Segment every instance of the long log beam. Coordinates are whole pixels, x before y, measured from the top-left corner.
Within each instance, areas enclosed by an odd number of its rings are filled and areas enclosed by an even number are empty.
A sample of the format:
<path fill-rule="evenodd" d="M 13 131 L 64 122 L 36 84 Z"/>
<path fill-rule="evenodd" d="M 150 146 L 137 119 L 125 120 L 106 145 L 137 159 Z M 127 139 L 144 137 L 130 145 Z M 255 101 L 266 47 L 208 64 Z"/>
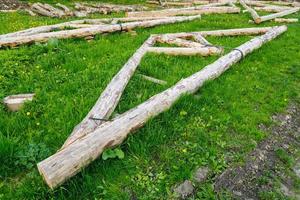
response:
<path fill-rule="evenodd" d="M 137 51 L 128 61 L 122 68 L 120 72 L 116 75 L 114 77 L 98 99 L 96 103 L 87 115 L 74 129 L 62 147 L 64 148 L 78 139 L 90 133 L 91 132 L 104 122 L 104 120 L 109 118 L 114 109 L 118 103 L 121 96 L 129 80 L 132 76 L 140 61 L 142 57 L 146 52 L 147 48 L 152 46 L 156 40 L 160 41 L 167 40 L 171 38 L 180 37 L 195 37 L 195 35 L 212 36 L 225 36 L 248 35 L 254 35 L 263 34 L 272 29 L 269 27 L 265 27 L 263 28 L 257 28 L 235 29 L 208 31 L 185 33 L 166 34 L 160 35 L 154 35 L 140 47 Z M 200 42 L 209 43 L 206 41 L 204 41 L 202 37 Z M 98 123 L 95 123 L 95 119 L 100 119 L 96 121 Z"/>
<path fill-rule="evenodd" d="M 238 13 L 240 12 L 240 8 L 234 7 L 225 6 L 219 7 L 208 7 L 200 6 L 198 7 L 192 7 L 176 9 L 169 9 L 150 11 L 143 11 L 131 12 L 127 12 L 126 15 L 128 17 L 163 17 L 170 16 L 185 15 L 204 14 L 213 14 L 232 13 Z"/>
<path fill-rule="evenodd" d="M 95 131 L 79 139 L 65 148 L 59 151 L 50 157 L 38 163 L 38 170 L 50 188 L 54 188 L 61 184 L 71 177 L 78 173 L 83 167 L 85 167 L 100 156 L 105 149 L 111 148 L 120 144 L 125 140 L 128 134 L 144 125 L 149 119 L 156 116 L 170 108 L 182 95 L 196 92 L 206 81 L 214 79 L 218 77 L 233 65 L 246 56 L 246 55 L 259 48 L 264 44 L 275 38 L 287 30 L 287 26 L 273 27 L 264 35 L 256 37 L 245 43 L 220 58 L 200 71 L 180 81 L 172 87 L 152 97 L 147 101 L 115 118 L 111 122 L 107 122 L 98 127 Z"/>
<path fill-rule="evenodd" d="M 195 16 L 191 16 L 173 17 L 154 20 L 145 21 L 137 22 L 130 22 L 121 24 L 109 25 L 104 26 L 100 25 L 87 28 L 83 28 L 71 30 L 66 30 L 54 32 L 45 33 L 41 33 L 33 35 L 2 38 L 0 40 L 0 47 L 4 47 L 7 46 L 12 47 L 17 46 L 22 44 L 26 44 L 36 42 L 43 42 L 47 41 L 51 38 L 65 39 L 66 38 L 80 38 L 84 37 L 91 36 L 102 33 L 109 33 L 119 31 L 127 30 L 131 30 L 138 27 L 151 27 L 159 25 L 176 23 L 179 22 L 190 21 L 196 19 L 198 19 L 202 16 L 197 15 Z"/>
<path fill-rule="evenodd" d="M 217 54 L 221 54 L 223 51 L 223 49 L 215 47 L 198 47 L 194 48 L 180 47 L 149 47 L 148 50 L 148 52 L 153 53 L 171 55 L 175 55 L 175 56 L 179 55 L 192 56 L 196 55 L 205 56 L 213 55 Z"/>
<path fill-rule="evenodd" d="M 291 14 L 298 12 L 300 9 L 300 7 L 295 7 L 297 8 L 294 8 L 280 12 L 268 15 L 262 16 L 258 19 L 260 20 L 255 21 L 255 23 L 260 23 L 266 21 L 272 20 L 273 19 L 278 18 Z"/>

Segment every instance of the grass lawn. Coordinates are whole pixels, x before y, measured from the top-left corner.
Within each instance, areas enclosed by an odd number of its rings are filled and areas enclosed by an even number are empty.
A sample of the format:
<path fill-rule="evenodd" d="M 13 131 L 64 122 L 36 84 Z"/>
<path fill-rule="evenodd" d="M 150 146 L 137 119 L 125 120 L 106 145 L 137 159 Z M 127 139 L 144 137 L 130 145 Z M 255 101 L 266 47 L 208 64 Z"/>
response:
<path fill-rule="evenodd" d="M 259 129 L 259 124 L 271 125 L 271 114 L 284 111 L 288 104 L 300 100 L 300 28 L 299 23 L 288 25 L 288 31 L 249 55 L 226 72 L 219 78 L 206 84 L 196 94 L 183 97 L 168 111 L 149 121 L 145 126 L 134 133 L 119 148 L 125 152 L 124 159 L 110 159 L 105 161 L 99 158 L 80 173 L 60 187 L 52 191 L 46 186 L 36 168 L 36 164 L 54 153 L 60 148 L 76 124 L 82 120 L 111 79 L 128 59 L 150 34 L 161 33 L 223 29 L 258 26 L 254 24 L 248 24 L 249 14 L 232 14 L 206 15 L 200 20 L 137 30 L 137 37 L 127 33 L 116 33 L 97 36 L 94 41 L 88 42 L 83 39 L 69 39 L 21 47 L 14 49 L 0 49 L 0 100 L 8 95 L 22 93 L 37 93 L 34 101 L 26 104 L 20 112 L 11 113 L 0 103 L 0 199 L 131 199 L 135 196 L 139 199 L 173 199 L 172 187 L 178 183 L 190 178 L 197 167 L 208 166 L 213 172 L 204 184 L 196 185 L 195 199 L 218 199 L 212 188 L 215 177 L 227 168 L 243 162 L 244 156 L 269 134 Z M 128 85 L 114 114 L 122 113 L 146 100 L 153 95 L 171 86 L 184 77 L 191 75 L 218 58 L 218 56 L 204 58 L 195 56 L 188 57 L 147 54 Z M 23 13 L 0 13 L 0 34 L 40 25 L 57 23 L 63 20 L 29 16 Z M 247 36 L 207 38 L 212 44 L 227 46 L 227 52 L 253 37 Z M 148 75 L 167 81 L 168 85 L 162 86 L 142 79 L 138 74 Z M 277 24 L 267 21 L 259 26 L 272 26 Z M 221 199 L 230 198 L 226 194 L 218 196 Z M 299 18 L 300 14 L 294 14 L 289 16 Z"/>

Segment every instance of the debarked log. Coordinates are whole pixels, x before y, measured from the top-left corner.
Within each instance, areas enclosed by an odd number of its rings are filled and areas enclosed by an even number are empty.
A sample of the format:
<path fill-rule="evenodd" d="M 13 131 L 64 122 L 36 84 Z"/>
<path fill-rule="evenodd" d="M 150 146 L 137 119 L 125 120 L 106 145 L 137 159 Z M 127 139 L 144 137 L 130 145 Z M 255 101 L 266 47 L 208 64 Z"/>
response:
<path fill-rule="evenodd" d="M 265 7 L 254 7 L 254 9 L 258 11 L 271 12 L 276 12 L 274 13 L 284 11 L 292 8 L 287 7 L 271 6 L 267 6 Z"/>
<path fill-rule="evenodd" d="M 277 18 L 278 18 L 294 13 L 298 12 L 300 9 L 299 7 L 295 7 L 297 8 L 294 8 L 280 12 L 268 15 L 262 16 L 258 19 L 260 20 L 255 21 L 255 23 L 259 23 L 270 20 Z"/>
<path fill-rule="evenodd" d="M 239 0 L 240 4 L 250 13 L 252 17 L 255 22 L 258 20 L 259 20 L 260 17 L 256 11 L 252 8 L 247 5 L 244 0 Z"/>
<path fill-rule="evenodd" d="M 266 34 L 254 38 L 238 47 L 204 68 L 200 71 L 180 81 L 172 87 L 152 97 L 145 102 L 115 118 L 111 122 L 106 122 L 100 126 L 93 132 L 79 139 L 75 142 L 62 149 L 50 157 L 38 163 L 38 170 L 50 188 L 54 188 L 66 181 L 69 178 L 76 174 L 84 167 L 100 156 L 105 149 L 111 148 L 122 143 L 131 132 L 144 125 L 149 119 L 154 117 L 170 108 L 182 95 L 196 92 L 206 81 L 214 79 L 218 77 L 227 70 L 234 64 L 256 49 L 260 48 L 265 43 L 275 38 L 287 30 L 287 26 L 273 27 Z"/>
<path fill-rule="evenodd" d="M 144 43 L 133 55 L 121 69 L 113 78 L 102 93 L 93 107 L 86 116 L 73 130 L 71 134 L 65 142 L 62 148 L 64 148 L 72 143 L 78 139 L 86 135 L 91 132 L 95 129 L 106 120 L 108 119 L 114 110 L 117 105 L 122 94 L 126 86 L 133 75 L 140 62 L 142 58 L 146 53 L 149 47 L 155 43 L 156 39 L 154 36 L 152 36 L 144 42 Z"/>
<path fill-rule="evenodd" d="M 131 12 L 127 12 L 126 15 L 128 17 L 164 17 L 169 16 L 186 15 L 205 14 L 213 14 L 232 13 L 238 13 L 240 12 L 240 8 L 234 7 L 225 6 L 219 7 L 208 7 L 200 6 L 198 7 L 192 7 L 176 9 L 169 9 L 150 11 L 143 11 Z"/>
<path fill-rule="evenodd" d="M 188 33 L 178 33 L 158 35 L 154 35 L 147 40 L 136 52 L 128 61 L 111 81 L 98 99 L 96 103 L 82 122 L 77 125 L 74 129 L 69 137 L 65 142 L 62 148 L 64 148 L 78 139 L 88 134 L 108 119 L 118 103 L 121 96 L 129 80 L 132 76 L 146 50 L 154 44 L 156 40 L 159 41 L 165 41 L 173 38 L 180 37 L 186 38 L 187 37 L 191 37 L 198 38 L 198 42 L 202 43 L 206 45 L 211 45 L 201 36 L 226 36 L 247 35 L 251 35 L 264 34 L 272 28 L 270 27 L 264 27 L 260 28 L 254 28 L 232 29 L 223 30 L 207 31 L 196 32 Z"/>
<path fill-rule="evenodd" d="M 32 35 L 21 36 L 4 38 L 0 38 L 0 47 L 10 46 L 11 47 L 17 46 L 23 44 L 31 43 L 36 42 L 43 42 L 47 41 L 51 38 L 65 39 L 66 38 L 78 38 L 83 37 L 90 36 L 102 33 L 109 33 L 118 31 L 129 30 L 139 27 L 151 27 L 159 25 L 168 24 L 179 22 L 190 21 L 196 19 L 198 19 L 202 16 L 197 15 L 195 16 L 189 16 L 173 17 L 154 20 L 145 21 L 137 22 L 130 22 L 121 24 L 109 25 L 96 25 L 92 27 L 76 29 L 72 30 L 66 30 L 54 32 L 40 33 Z"/>
<path fill-rule="evenodd" d="M 149 47 L 148 50 L 148 52 L 153 53 L 171 55 L 180 55 L 191 56 L 195 55 L 206 56 L 218 54 L 220 54 L 224 51 L 223 50 L 222 48 L 214 47 L 194 47 L 190 48 L 184 47 Z"/>

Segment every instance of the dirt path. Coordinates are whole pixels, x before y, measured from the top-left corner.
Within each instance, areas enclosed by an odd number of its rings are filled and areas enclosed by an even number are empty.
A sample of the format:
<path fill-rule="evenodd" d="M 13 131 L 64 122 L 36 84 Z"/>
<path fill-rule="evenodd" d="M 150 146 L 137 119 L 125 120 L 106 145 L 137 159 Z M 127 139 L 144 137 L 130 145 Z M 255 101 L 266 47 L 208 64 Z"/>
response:
<path fill-rule="evenodd" d="M 300 106 L 291 105 L 288 109 L 286 114 L 281 114 L 273 116 L 273 120 L 277 122 L 278 125 L 268 128 L 263 129 L 271 133 L 269 137 L 257 146 L 258 147 L 247 156 L 244 166 L 240 166 L 228 169 L 217 178 L 215 184 L 215 189 L 217 192 L 228 191 L 235 197 L 239 199 L 259 199 L 259 194 L 267 190 L 272 189 L 273 185 L 260 185 L 259 180 L 266 172 L 270 172 L 274 176 L 278 176 L 283 177 L 276 170 L 280 159 L 278 156 L 278 149 L 282 149 L 290 154 L 293 154 L 294 150 L 299 150 L 300 144 L 299 140 L 300 132 Z M 282 184 L 281 191 L 284 194 L 295 198 L 299 197 L 292 191 L 292 184 Z M 282 182 L 286 182 L 284 179 Z"/>

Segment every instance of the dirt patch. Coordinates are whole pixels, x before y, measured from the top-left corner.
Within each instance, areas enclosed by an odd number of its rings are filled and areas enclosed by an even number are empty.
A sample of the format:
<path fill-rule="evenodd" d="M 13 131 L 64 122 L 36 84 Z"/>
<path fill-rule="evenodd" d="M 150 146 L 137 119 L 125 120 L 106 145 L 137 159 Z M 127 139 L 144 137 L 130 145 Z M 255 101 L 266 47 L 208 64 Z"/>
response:
<path fill-rule="evenodd" d="M 271 171 L 275 173 L 275 165 L 279 162 L 279 158 L 275 152 L 279 149 L 283 149 L 289 152 L 291 147 L 299 149 L 300 144 L 298 139 L 300 135 L 300 109 L 299 105 L 291 105 L 285 114 L 279 114 L 272 117 L 273 120 L 277 122 L 277 125 L 269 128 L 264 127 L 265 130 L 271 132 L 270 136 L 258 145 L 256 149 L 249 154 L 244 165 L 233 168 L 229 168 L 218 177 L 217 178 L 215 184 L 215 191 L 218 192 L 229 191 L 235 197 L 239 199 L 259 199 L 259 193 L 268 188 L 261 186 L 258 182 L 259 178 L 267 171 Z"/>
<path fill-rule="evenodd" d="M 26 6 L 26 3 L 18 1 L 19 0 L 0 0 L 0 10 L 14 10 L 19 9 Z"/>

